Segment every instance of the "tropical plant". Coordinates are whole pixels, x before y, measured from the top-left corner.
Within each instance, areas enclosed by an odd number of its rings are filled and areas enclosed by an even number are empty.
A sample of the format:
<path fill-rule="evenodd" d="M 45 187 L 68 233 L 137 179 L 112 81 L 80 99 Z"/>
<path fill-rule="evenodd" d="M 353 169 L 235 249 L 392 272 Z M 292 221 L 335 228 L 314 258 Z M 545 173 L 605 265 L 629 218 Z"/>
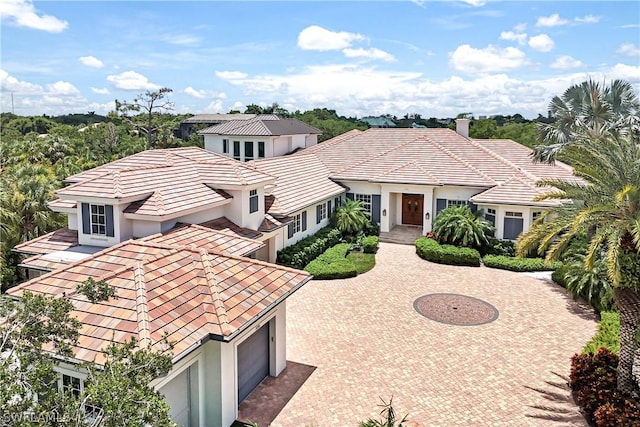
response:
<path fill-rule="evenodd" d="M 577 254 L 565 264 L 564 271 L 564 281 L 566 289 L 575 299 L 582 298 L 588 302 L 598 312 L 610 310 L 614 307 L 614 292 L 607 274 L 607 266 L 604 258 L 598 258 L 594 261 L 593 268 L 589 269 L 585 269 L 585 255 L 581 254 Z"/>
<path fill-rule="evenodd" d="M 392 404 L 392 397 L 387 404 L 381 397 L 382 404 L 378 406 L 383 409 L 379 412 L 383 419 L 379 420 L 371 418 L 364 422 L 360 423 L 359 427 L 402 427 L 403 423 L 407 422 L 407 414 L 401 419 L 398 418 Z"/>
<path fill-rule="evenodd" d="M 489 244 L 489 236 L 493 233 L 494 227 L 487 221 L 481 217 L 481 212 L 473 212 L 468 205 L 461 205 L 459 206 L 450 206 L 441 211 L 437 216 L 433 226 L 433 230 L 438 240 L 442 243 L 474 248 L 478 249 Z"/>
<path fill-rule="evenodd" d="M 369 221 L 369 215 L 361 202 L 348 199 L 336 210 L 335 219 L 336 226 L 345 236 L 355 236 L 363 230 Z"/>
<path fill-rule="evenodd" d="M 621 318 L 620 343 L 620 357 L 618 369 L 618 389 L 623 392 L 631 392 L 634 388 L 632 373 L 636 352 L 639 347 L 635 339 L 640 320 L 640 146 L 637 139 L 614 136 L 594 140 L 585 140 L 580 143 L 580 150 L 571 150 L 575 174 L 580 180 L 569 181 L 555 180 L 541 180 L 537 185 L 555 187 L 555 191 L 539 196 L 538 200 L 549 199 L 561 200 L 565 202 L 543 213 L 544 220 L 538 221 L 517 239 L 517 253 L 523 254 L 535 249 L 549 260 L 557 260 L 567 251 L 572 241 L 587 236 L 588 246 L 584 260 L 585 269 L 592 270 L 598 258 L 605 258 L 608 278 L 614 289 L 615 299 Z"/>
<path fill-rule="evenodd" d="M 621 80 L 613 80 L 609 86 L 589 80 L 580 84 L 574 85 L 568 88 L 561 97 L 557 96 L 553 98 L 549 106 L 549 111 L 555 119 L 554 124 L 538 123 L 538 131 L 544 145 L 537 146 L 534 150 L 534 160 L 546 162 L 553 162 L 558 154 L 570 146 L 585 140 L 597 140 L 605 136 L 616 136 L 621 137 L 637 135 L 640 130 L 640 101 L 636 92 L 629 82 Z"/>

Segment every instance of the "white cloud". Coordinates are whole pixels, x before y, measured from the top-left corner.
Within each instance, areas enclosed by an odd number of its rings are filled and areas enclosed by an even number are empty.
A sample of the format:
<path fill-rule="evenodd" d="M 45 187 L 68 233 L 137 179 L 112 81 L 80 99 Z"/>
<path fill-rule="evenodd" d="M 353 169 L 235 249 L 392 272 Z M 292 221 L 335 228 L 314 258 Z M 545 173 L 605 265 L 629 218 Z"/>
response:
<path fill-rule="evenodd" d="M 218 78 L 225 80 L 232 80 L 243 79 L 247 77 L 247 74 L 243 72 L 235 71 L 216 71 L 215 73 Z"/>
<path fill-rule="evenodd" d="M 486 1 L 482 0 L 460 0 L 463 2 L 476 7 L 482 6 L 486 4 Z"/>
<path fill-rule="evenodd" d="M 635 57 L 636 56 L 640 56 L 640 49 L 632 43 L 625 43 L 620 45 L 616 51 L 616 53 L 627 56 Z"/>
<path fill-rule="evenodd" d="M 103 95 L 107 95 L 111 93 L 110 92 L 108 88 L 99 88 L 91 87 L 91 91 L 94 93 Z"/>
<path fill-rule="evenodd" d="M 52 84 L 47 85 L 48 92 L 50 95 L 61 96 L 76 96 L 80 95 L 80 91 L 72 84 L 68 82 L 63 81 L 59 81 Z"/>
<path fill-rule="evenodd" d="M 527 24 L 525 23 L 521 23 L 515 26 L 514 27 L 514 31 L 517 33 L 521 33 L 525 31 L 527 27 Z"/>
<path fill-rule="evenodd" d="M 148 78 L 134 71 L 127 71 L 119 74 L 107 76 L 107 81 L 111 82 L 116 88 L 126 90 L 156 90 L 162 88 L 159 85 L 149 82 Z"/>
<path fill-rule="evenodd" d="M 225 111 L 223 105 L 223 103 L 221 99 L 217 99 L 208 104 L 210 105 L 208 105 L 203 111 L 209 113 L 224 113 Z M 242 108 L 241 111 L 245 111 Z"/>
<path fill-rule="evenodd" d="M 516 41 L 518 44 L 523 45 L 526 43 L 527 35 L 526 33 L 521 33 L 510 31 L 504 31 L 506 32 L 501 32 L 500 37 L 500 39 L 511 41 Z"/>
<path fill-rule="evenodd" d="M 25 81 L 21 81 L 14 77 L 10 75 L 4 70 L 0 68 L 0 87 L 2 92 L 13 92 L 17 94 L 41 94 L 43 90 L 42 86 Z"/>
<path fill-rule="evenodd" d="M 316 50 L 321 51 L 338 50 L 350 47 L 353 42 L 367 40 L 364 36 L 356 33 L 342 32 L 334 32 L 316 25 L 312 25 L 302 30 L 298 36 L 298 48 L 305 50 Z"/>
<path fill-rule="evenodd" d="M 200 99 L 211 98 L 215 98 L 224 99 L 228 96 L 223 92 L 219 92 L 203 90 L 197 90 L 190 86 L 184 89 L 184 93 L 190 96 Z"/>
<path fill-rule="evenodd" d="M 100 60 L 93 56 L 84 56 L 79 58 L 79 60 L 83 65 L 94 68 L 100 68 L 104 67 L 104 63 Z"/>
<path fill-rule="evenodd" d="M 161 40 L 170 44 L 179 45 L 195 45 L 201 42 L 203 40 L 200 36 L 188 34 L 171 34 L 169 35 L 165 35 L 160 38 Z"/>
<path fill-rule="evenodd" d="M 524 52 L 516 48 L 510 47 L 503 49 L 490 45 L 483 49 L 474 48 L 467 44 L 457 46 L 455 51 L 450 54 L 449 65 L 458 71 L 469 73 L 486 73 L 513 70 L 527 65 L 528 61 Z"/>
<path fill-rule="evenodd" d="M 21 27 L 25 27 L 44 31 L 52 33 L 60 33 L 68 27 L 68 22 L 49 15 L 39 14 L 31 1 L 23 0 L 2 0 L 0 3 L 0 16 L 14 25 Z"/>
<path fill-rule="evenodd" d="M 542 52 L 549 52 L 554 48 L 555 44 L 553 40 L 549 36 L 545 34 L 540 34 L 535 36 L 530 37 L 528 44 L 533 49 Z"/>
<path fill-rule="evenodd" d="M 585 64 L 578 60 L 568 55 L 564 55 L 556 58 L 554 62 L 550 66 L 550 68 L 564 70 L 570 69 L 577 68 L 584 66 Z"/>
<path fill-rule="evenodd" d="M 547 17 L 541 16 L 543 17 L 538 17 L 536 24 L 537 27 L 552 27 L 566 25 L 570 22 L 566 19 L 562 18 L 557 13 L 551 15 Z"/>
<path fill-rule="evenodd" d="M 600 21 L 601 17 L 588 14 L 590 15 L 586 15 L 583 17 L 578 17 L 574 18 L 574 21 L 578 23 L 588 23 L 586 24 L 593 23 L 597 23 Z"/>
<path fill-rule="evenodd" d="M 345 56 L 349 58 L 364 58 L 380 60 L 391 62 L 396 60 L 394 56 L 382 50 L 375 48 L 366 49 L 360 48 L 346 48 L 342 50 L 342 51 Z"/>

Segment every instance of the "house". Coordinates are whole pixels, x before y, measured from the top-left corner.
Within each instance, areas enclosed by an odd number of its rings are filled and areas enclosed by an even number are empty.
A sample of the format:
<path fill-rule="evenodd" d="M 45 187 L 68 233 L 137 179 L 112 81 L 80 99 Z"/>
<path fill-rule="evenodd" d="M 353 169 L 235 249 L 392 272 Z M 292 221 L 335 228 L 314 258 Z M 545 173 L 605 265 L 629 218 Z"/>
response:
<path fill-rule="evenodd" d="M 236 417 L 238 405 L 266 375 L 278 376 L 286 363 L 286 298 L 311 279 L 306 273 L 274 265 L 278 251 L 327 225 L 332 212 L 347 198 L 360 201 L 385 233 L 400 225 L 414 227 L 424 234 L 431 230 L 436 215 L 448 206 L 470 204 L 496 226 L 496 238 L 513 239 L 528 228 L 541 212 L 558 202 L 536 200 L 536 196 L 552 189 L 535 186 L 538 179 L 574 179 L 571 167 L 558 162 L 554 165 L 531 163 L 531 150 L 511 140 L 484 140 L 468 138 L 469 119 L 458 119 L 456 130 L 414 128 L 353 130 L 317 145 L 317 130 L 303 124 L 267 115 L 246 120 L 230 121 L 204 130 L 206 151 L 195 147 L 145 151 L 69 177 L 49 207 L 68 216 L 67 227 L 14 247 L 23 257 L 21 264 L 31 279 L 8 292 L 18 298 L 24 291 L 67 296 L 73 300 L 74 313 L 84 325 L 76 355 L 79 361 L 93 359 L 106 344 L 136 336 L 141 343 L 158 346 L 164 333 L 174 342 L 172 372 L 152 384 L 167 397 L 173 417 L 182 425 L 230 425 Z M 92 305 L 74 289 L 89 276 L 117 287 L 119 299 Z M 82 374 L 71 365 L 60 364 L 61 376 L 82 386 Z"/>
<path fill-rule="evenodd" d="M 248 161 L 256 159 L 281 156 L 316 145 L 318 137 L 321 131 L 296 119 L 285 119 L 275 115 L 260 115 L 248 120 L 233 120 L 203 129 L 197 133 L 204 135 L 204 143 L 205 149 L 240 161 Z"/>
<path fill-rule="evenodd" d="M 371 116 L 367 116 L 358 120 L 365 123 L 371 128 L 394 128 L 397 126 L 391 118 L 384 116 L 375 117 Z"/>
<path fill-rule="evenodd" d="M 181 121 L 178 131 L 177 137 L 179 137 L 184 140 L 189 139 L 190 135 L 200 129 L 223 123 L 232 120 L 247 120 L 256 117 L 256 114 L 198 114 Z"/>

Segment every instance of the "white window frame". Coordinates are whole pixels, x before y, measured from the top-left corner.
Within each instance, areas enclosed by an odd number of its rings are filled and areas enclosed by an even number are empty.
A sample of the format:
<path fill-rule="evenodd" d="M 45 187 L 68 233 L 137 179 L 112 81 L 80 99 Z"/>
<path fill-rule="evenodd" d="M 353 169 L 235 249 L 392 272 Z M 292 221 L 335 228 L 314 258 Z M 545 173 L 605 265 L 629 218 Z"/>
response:
<path fill-rule="evenodd" d="M 491 208 L 487 208 L 487 214 L 490 215 L 494 215 L 495 217 L 496 213 L 496 209 Z"/>
<path fill-rule="evenodd" d="M 370 194 L 354 194 L 354 201 L 358 201 L 362 203 L 362 205 L 366 212 L 370 214 L 372 213 L 372 195 Z"/>
<path fill-rule="evenodd" d="M 245 151 L 244 162 L 254 160 L 255 156 L 255 145 L 253 141 L 244 141 L 244 149 Z M 251 147 L 251 156 L 248 155 L 248 150 L 246 148 Z"/>
<path fill-rule="evenodd" d="M 65 392 L 65 377 L 69 378 L 73 385 L 73 380 L 77 380 L 79 384 L 79 388 L 72 387 L 72 391 L 77 391 L 78 395 L 84 391 L 85 386 L 86 376 L 68 369 L 55 368 L 58 373 L 58 388 L 61 392 Z"/>
<path fill-rule="evenodd" d="M 319 210 L 320 215 L 319 217 L 320 221 L 321 221 L 327 218 L 327 203 L 323 203 L 319 205 L 320 207 L 320 212 Z"/>
<path fill-rule="evenodd" d="M 447 203 L 447 207 L 467 205 L 467 201 L 463 200 L 449 200 L 448 198 Z"/>
<path fill-rule="evenodd" d="M 254 189 L 249 191 L 249 214 L 254 213 L 259 211 L 259 198 L 257 189 Z M 255 210 L 251 208 L 254 202 L 255 204 Z"/>
<path fill-rule="evenodd" d="M 105 205 L 89 204 L 89 219 L 91 235 L 100 236 L 107 236 L 107 228 L 106 207 Z"/>
<path fill-rule="evenodd" d="M 301 214 L 297 214 L 294 216 L 293 225 L 293 231 L 294 235 L 299 232 L 301 231 L 302 222 L 301 219 Z"/>
<path fill-rule="evenodd" d="M 523 216 L 522 212 L 510 211 L 506 211 L 505 213 L 505 217 L 516 218 L 523 218 Z"/>
<path fill-rule="evenodd" d="M 542 214 L 542 211 L 533 211 L 532 214 L 532 223 L 536 221 Z"/>

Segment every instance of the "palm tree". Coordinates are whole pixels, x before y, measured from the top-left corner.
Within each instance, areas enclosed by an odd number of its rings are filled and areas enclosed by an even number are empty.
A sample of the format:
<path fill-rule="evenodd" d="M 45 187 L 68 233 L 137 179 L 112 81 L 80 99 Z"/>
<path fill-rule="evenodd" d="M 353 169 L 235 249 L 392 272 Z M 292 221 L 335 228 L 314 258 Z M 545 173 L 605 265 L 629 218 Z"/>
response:
<path fill-rule="evenodd" d="M 474 212 L 466 205 L 448 207 L 439 213 L 434 223 L 433 228 L 434 233 L 440 242 L 460 246 L 470 247 L 478 249 L 489 244 L 488 236 L 492 235 L 494 231 L 494 227 L 487 221 L 481 217 L 481 212 Z"/>
<path fill-rule="evenodd" d="M 640 348 L 634 339 L 640 323 L 640 147 L 638 139 L 629 137 L 622 138 L 616 135 L 602 139 L 581 141 L 579 150 L 571 150 L 571 159 L 574 165 L 574 174 L 581 179 L 571 182 L 555 180 L 542 180 L 537 185 L 554 187 L 558 190 L 539 198 L 565 200 L 562 205 L 550 209 L 543 214 L 544 220 L 536 222 L 532 228 L 520 236 L 516 243 L 518 253 L 523 254 L 535 249 L 549 260 L 555 260 L 561 257 L 574 239 L 587 235 L 588 245 L 584 260 L 585 268 L 591 271 L 599 258 L 604 258 L 608 277 L 614 289 L 615 301 L 620 313 L 620 347 L 617 386 L 620 391 L 631 392 L 634 388 L 633 376 L 635 372 L 634 364 L 640 361 Z"/>
<path fill-rule="evenodd" d="M 336 226 L 344 235 L 354 236 L 363 230 L 369 221 L 369 215 L 361 202 L 347 199 L 343 205 L 338 208 L 335 215 Z"/>
<path fill-rule="evenodd" d="M 640 130 L 640 101 L 633 87 L 629 82 L 621 80 L 615 80 L 608 86 L 589 80 L 577 85 L 570 86 L 561 97 L 554 97 L 549 106 L 549 111 L 556 120 L 553 124 L 538 123 L 538 131 L 544 145 L 537 146 L 534 150 L 534 160 L 552 163 L 560 152 L 572 145 L 586 139 L 591 140 L 596 140 L 608 135 L 613 135 L 623 137 L 629 135 L 637 135 Z"/>

